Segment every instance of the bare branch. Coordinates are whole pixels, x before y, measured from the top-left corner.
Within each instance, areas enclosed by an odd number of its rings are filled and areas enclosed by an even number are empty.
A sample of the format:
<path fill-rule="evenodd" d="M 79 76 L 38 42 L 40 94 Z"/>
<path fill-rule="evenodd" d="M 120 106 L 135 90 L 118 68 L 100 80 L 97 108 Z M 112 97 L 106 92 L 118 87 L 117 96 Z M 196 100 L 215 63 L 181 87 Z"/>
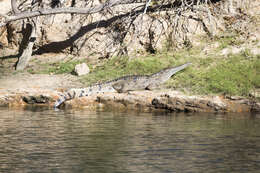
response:
<path fill-rule="evenodd" d="M 45 15 L 58 14 L 65 13 L 84 14 L 91 14 L 96 13 L 102 11 L 106 9 L 122 3 L 130 2 L 132 0 L 110 0 L 112 1 L 108 1 L 98 6 L 93 7 L 89 8 L 79 8 L 73 7 L 63 8 L 45 9 L 39 9 L 34 11 L 26 12 L 19 13 L 13 16 L 10 16 L 6 17 L 6 19 L 4 23 L 0 24 L 0 27 L 5 25 L 10 22 L 27 18 L 35 17 Z"/>
<path fill-rule="evenodd" d="M 151 1 L 152 0 L 148 0 L 146 4 L 145 5 L 145 9 L 143 14 L 146 14 L 147 9 Z"/>

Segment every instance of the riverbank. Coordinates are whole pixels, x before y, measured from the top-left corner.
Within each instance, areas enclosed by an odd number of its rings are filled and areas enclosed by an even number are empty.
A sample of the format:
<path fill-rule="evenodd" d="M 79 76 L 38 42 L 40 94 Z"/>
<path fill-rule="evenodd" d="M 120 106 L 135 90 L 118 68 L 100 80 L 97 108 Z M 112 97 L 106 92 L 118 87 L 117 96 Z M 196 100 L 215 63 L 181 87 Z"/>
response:
<path fill-rule="evenodd" d="M 103 109 L 109 109 L 122 111 L 126 110 L 147 111 L 159 111 L 194 112 L 260 112 L 260 92 L 259 88 L 260 84 L 259 68 L 260 69 L 259 53 L 253 54 L 253 50 L 259 50 L 259 46 L 255 49 L 245 50 L 235 54 L 220 55 L 220 50 L 216 53 L 217 47 L 206 53 L 204 50 L 217 43 L 212 43 L 203 47 L 180 50 L 175 52 L 171 51 L 165 51 L 131 59 L 127 57 L 115 57 L 108 60 L 104 60 L 100 63 L 91 63 L 83 59 L 62 62 L 64 56 L 51 55 L 39 56 L 35 56 L 26 70 L 22 71 L 15 71 L 12 66 L 16 60 L 14 59 L 2 59 L 2 64 L 0 64 L 0 106 L 18 107 L 35 106 L 44 106 L 52 108 L 54 103 L 58 98 L 61 93 L 71 88 L 82 88 L 94 83 L 107 81 L 121 76 L 139 74 L 150 74 L 158 71 L 166 67 L 178 65 L 192 61 L 192 65 L 175 75 L 157 90 L 153 91 L 135 91 L 128 93 L 107 93 L 74 99 L 65 103 L 62 108 L 98 110 Z M 72 74 L 75 64 L 86 62 L 92 71 L 89 74 L 81 76 L 76 76 Z"/>
<path fill-rule="evenodd" d="M 59 15 L 39 18 L 38 23 L 42 23 L 41 32 L 37 31 L 37 38 L 33 47 L 33 55 L 25 68 L 20 66 L 21 71 L 15 70 L 15 66 L 20 64 L 17 60 L 24 62 L 21 57 L 21 51 L 25 45 L 25 41 L 30 29 L 25 32 L 20 32 L 24 29 L 19 21 L 1 28 L 0 37 L 0 105 L 17 106 L 40 105 L 52 107 L 59 94 L 68 89 L 85 87 L 95 83 L 100 83 L 124 76 L 131 75 L 149 75 L 168 67 L 177 66 L 189 62 L 193 64 L 172 77 L 156 91 L 136 91 L 125 94 L 110 93 L 72 100 L 65 103 L 65 107 L 93 109 L 101 108 L 150 110 L 214 112 L 245 112 L 258 111 L 260 99 L 260 35 L 259 4 L 257 0 L 248 2 L 234 1 L 234 7 L 221 1 L 208 4 L 198 4 L 198 6 L 208 9 L 215 9 L 206 16 L 204 10 L 194 11 L 187 8 L 179 8 L 184 10 L 181 18 L 174 13 L 164 13 L 153 11 L 135 18 L 132 22 L 128 16 L 131 8 L 114 9 L 116 16 L 109 14 L 87 18 L 82 15 Z M 75 76 L 75 67 L 82 63 L 87 64 L 89 73 L 81 76 Z M 67 6 L 73 7 L 76 3 L 72 0 L 70 6 L 67 1 Z M 1 3 L 11 5 L 8 0 Z M 105 24 L 99 27 L 95 23 L 101 23 Z M 5 9 L 6 13 L 12 9 Z M 83 5 L 77 2 L 78 7 Z M 73 24 L 78 27 L 72 28 Z M 178 22 L 173 24 L 172 20 Z"/>
<path fill-rule="evenodd" d="M 105 59 L 97 61 L 91 61 L 87 58 L 72 56 L 67 57 L 67 54 L 54 54 L 34 55 L 28 66 L 24 71 L 15 71 L 14 66 L 17 59 L 9 57 L 7 52 L 0 60 L 0 106 L 20 107 L 33 106 L 44 106 L 52 108 L 54 103 L 58 99 L 59 94 L 71 88 L 80 88 L 88 86 L 92 84 L 110 80 L 127 75 L 136 75 L 151 74 L 159 71 L 167 67 L 177 66 L 189 62 L 193 64 L 175 75 L 157 90 L 153 91 L 136 91 L 125 94 L 113 93 L 107 93 L 74 99 L 65 103 L 62 107 L 69 108 L 86 109 L 95 110 L 102 109 L 125 110 L 150 111 L 156 111 L 211 112 L 260 112 L 260 50 L 259 33 L 255 41 L 249 40 L 243 42 L 239 41 L 237 35 L 230 34 L 217 37 L 212 40 L 205 38 L 200 38 L 200 45 L 195 46 L 178 50 L 172 50 L 164 49 L 154 54 L 145 53 L 141 56 L 131 57 L 124 56 Z M 82 76 L 75 76 L 73 73 L 74 66 L 81 63 L 87 63 L 90 69 L 90 73 Z"/>
<path fill-rule="evenodd" d="M 144 112 L 158 111 L 193 112 L 260 112 L 260 102 L 258 102 L 254 99 L 250 99 L 242 97 L 233 97 L 220 95 L 210 96 L 188 95 L 181 92 L 175 91 L 168 89 L 161 89 L 163 90 L 147 91 L 135 91 L 128 93 L 109 93 L 99 94 L 88 97 L 77 98 L 66 102 L 60 109 L 75 109 L 98 110 L 109 110 L 119 111 L 132 110 Z M 40 75 L 20 74 L 20 76 L 6 77 L 0 79 L 1 86 L 0 91 L 0 106 L 16 107 L 39 106 L 43 106 L 52 108 L 54 103 L 58 98 L 61 92 L 65 91 L 65 88 L 69 88 L 76 85 L 77 82 L 72 82 L 73 80 L 66 75 Z"/>

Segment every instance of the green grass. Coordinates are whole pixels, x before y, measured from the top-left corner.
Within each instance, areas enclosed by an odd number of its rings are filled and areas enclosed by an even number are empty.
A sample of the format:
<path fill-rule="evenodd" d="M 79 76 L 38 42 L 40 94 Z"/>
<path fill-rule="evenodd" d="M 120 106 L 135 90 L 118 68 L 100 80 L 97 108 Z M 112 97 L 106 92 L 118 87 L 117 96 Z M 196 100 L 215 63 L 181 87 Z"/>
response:
<path fill-rule="evenodd" d="M 233 95 L 248 96 L 250 91 L 260 87 L 260 57 L 251 55 L 246 51 L 240 54 L 232 55 L 225 57 L 202 55 L 200 53 L 201 49 L 193 49 L 183 50 L 176 52 L 161 52 L 155 55 L 149 55 L 142 57 L 134 58 L 131 60 L 126 57 L 120 57 L 122 58 L 115 57 L 109 60 L 100 66 L 93 69 L 91 73 L 81 78 L 81 81 L 87 85 L 98 82 L 105 81 L 126 75 L 141 74 L 150 74 L 158 71 L 166 67 L 179 65 L 188 62 L 192 62 L 193 65 L 183 71 L 178 73 L 168 81 L 166 82 L 165 87 L 172 89 L 180 90 L 192 94 L 224 94 Z"/>
<path fill-rule="evenodd" d="M 246 58 L 242 55 L 235 55 L 224 61 L 219 63 L 216 67 L 209 70 L 206 74 L 207 83 L 207 87 L 206 87 L 208 92 L 219 93 L 224 93 L 232 95 L 240 95 L 247 96 L 250 91 L 255 88 L 259 88 L 260 86 L 260 76 L 259 72 L 260 66 L 260 62 L 258 58 L 257 57 L 253 58 L 254 57 Z"/>
<path fill-rule="evenodd" d="M 109 80 L 126 75 L 145 74 L 149 74 L 157 72 L 166 67 L 175 66 L 189 62 L 192 62 L 192 65 L 186 69 L 178 73 L 165 83 L 164 87 L 171 89 L 183 91 L 189 94 L 222 94 L 246 96 L 251 92 L 260 87 L 260 56 L 254 56 L 249 53 L 250 51 L 246 50 L 240 54 L 224 56 L 222 57 L 216 53 L 217 54 L 206 54 L 201 53 L 201 48 L 190 48 L 181 50 L 175 52 L 171 51 L 169 52 L 165 51 L 159 52 L 156 54 L 151 54 L 141 57 L 137 57 L 130 59 L 127 57 L 115 57 L 107 60 L 95 67 L 90 65 L 91 73 L 85 76 L 79 77 L 80 81 L 86 85 L 86 86 L 95 83 Z M 38 72 L 42 73 L 53 74 L 70 73 L 72 72 L 76 64 L 84 62 L 82 61 L 70 61 L 66 62 L 62 62 L 42 65 L 43 68 Z"/>
<path fill-rule="evenodd" d="M 37 68 L 35 69 L 34 67 L 30 68 L 27 69 L 27 72 L 34 74 L 58 74 L 69 73 L 73 73 L 73 72 L 75 65 L 83 62 L 83 60 L 71 60 L 73 61 L 62 62 L 50 63 L 42 64 L 38 64 L 39 68 Z"/>
<path fill-rule="evenodd" d="M 75 65 L 79 63 L 78 61 L 71 61 L 69 62 L 61 62 L 52 64 L 52 67 L 48 69 L 49 73 L 59 74 L 66 73 L 72 73 L 74 69 Z"/>
<path fill-rule="evenodd" d="M 167 87 L 172 88 L 179 89 L 185 91 L 191 91 L 191 93 L 202 94 L 224 94 L 233 95 L 248 96 L 251 91 L 257 88 L 260 88 L 260 57 L 254 57 L 249 55 L 245 56 L 245 53 L 240 53 L 242 54 L 232 55 L 227 58 L 220 58 L 216 60 L 211 58 L 205 59 L 198 61 L 191 67 L 187 69 L 184 73 L 180 73 L 174 77 L 175 80 L 171 79 L 171 80 L 167 82 Z"/>
<path fill-rule="evenodd" d="M 231 45 L 232 46 L 236 46 L 234 45 L 238 46 L 242 44 L 244 42 L 240 41 L 237 37 L 239 36 L 237 35 L 226 35 L 228 36 L 223 36 L 215 39 L 218 40 L 220 44 L 220 47 L 218 48 L 222 49 L 226 48 Z"/>
<path fill-rule="evenodd" d="M 247 51 L 240 54 L 232 55 L 225 57 L 200 55 L 198 54 L 199 50 L 195 49 L 190 49 L 188 50 L 184 50 L 173 53 L 162 53 L 154 55 L 150 55 L 140 58 L 141 57 L 130 60 L 126 57 L 119 58 L 115 57 L 113 59 L 109 60 L 102 65 L 96 68 L 88 75 L 81 78 L 81 81 L 87 85 L 97 82 L 105 81 L 125 75 L 134 74 L 150 74 L 158 71 L 166 67 L 179 65 L 188 62 L 194 63 L 188 68 L 183 71 L 178 73 L 168 81 L 166 82 L 165 87 L 172 89 L 180 90 L 192 94 L 222 94 L 235 95 L 248 96 L 251 91 L 257 88 L 260 88 L 260 57 L 250 55 Z"/>
<path fill-rule="evenodd" d="M 183 63 L 185 63 L 189 61 L 189 59 L 184 58 L 180 59 L 176 58 L 172 53 L 163 52 L 165 53 L 159 53 L 155 55 L 148 55 L 144 57 L 133 58 L 131 61 L 128 57 L 115 57 L 109 60 L 100 66 L 93 69 L 91 73 L 81 78 L 81 81 L 87 85 L 98 82 L 105 81 L 126 75 L 137 75 L 149 74 L 160 71 L 161 69 L 172 66 L 179 65 Z"/>

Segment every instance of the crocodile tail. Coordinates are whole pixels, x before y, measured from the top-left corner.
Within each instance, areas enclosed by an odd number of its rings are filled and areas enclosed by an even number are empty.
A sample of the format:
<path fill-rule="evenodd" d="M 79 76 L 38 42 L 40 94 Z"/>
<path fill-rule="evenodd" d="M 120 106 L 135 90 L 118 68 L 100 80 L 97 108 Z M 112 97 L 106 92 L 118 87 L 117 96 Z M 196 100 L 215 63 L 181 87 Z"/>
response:
<path fill-rule="evenodd" d="M 73 90 L 69 90 L 69 91 L 64 93 L 60 95 L 59 99 L 54 103 L 54 108 L 58 108 L 61 104 L 68 100 L 75 98 L 76 94 L 77 93 Z"/>

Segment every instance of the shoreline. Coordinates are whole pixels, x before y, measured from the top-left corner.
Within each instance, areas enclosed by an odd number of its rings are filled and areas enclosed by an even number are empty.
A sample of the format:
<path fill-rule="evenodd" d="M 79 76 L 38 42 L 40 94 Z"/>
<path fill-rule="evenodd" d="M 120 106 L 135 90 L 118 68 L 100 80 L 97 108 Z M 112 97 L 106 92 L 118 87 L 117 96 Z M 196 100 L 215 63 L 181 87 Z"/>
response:
<path fill-rule="evenodd" d="M 92 96 L 76 98 L 65 102 L 61 107 L 61 109 L 72 109 L 101 110 L 106 110 L 108 109 L 117 111 L 134 110 L 132 111 L 147 112 L 159 111 L 168 112 L 216 112 L 225 113 L 260 112 L 260 102 L 254 101 L 256 100 L 235 96 L 190 96 L 179 92 L 167 90 L 161 90 L 149 91 L 143 90 L 145 91 L 134 91 L 127 93 L 108 93 L 92 95 Z M 3 92 L 0 88 L 0 106 L 5 106 L 11 108 L 34 106 L 42 106 L 52 108 L 56 99 L 58 99 L 60 91 L 64 89 L 55 90 L 49 89 L 41 89 L 33 88 L 35 89 L 17 90 L 15 91 L 11 90 Z"/>

